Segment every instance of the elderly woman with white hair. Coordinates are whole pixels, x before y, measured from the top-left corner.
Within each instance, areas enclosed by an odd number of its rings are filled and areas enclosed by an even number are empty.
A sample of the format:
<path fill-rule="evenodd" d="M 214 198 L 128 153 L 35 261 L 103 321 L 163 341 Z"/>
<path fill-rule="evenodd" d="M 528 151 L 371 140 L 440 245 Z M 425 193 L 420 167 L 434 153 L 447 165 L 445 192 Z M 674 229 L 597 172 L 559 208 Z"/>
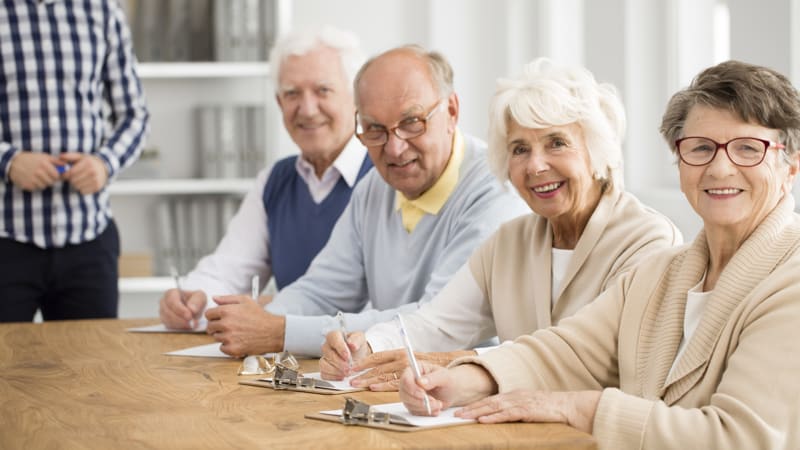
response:
<path fill-rule="evenodd" d="M 670 221 L 623 190 L 621 174 L 622 155 L 621 144 L 625 126 L 624 110 L 612 85 L 597 83 L 591 73 L 583 68 L 559 66 L 544 58 L 528 64 L 519 78 L 499 80 L 490 111 L 490 161 L 500 182 L 510 181 L 534 213 L 509 221 L 481 246 L 439 294 L 412 314 L 404 315 L 406 330 L 420 359 L 443 365 L 462 355 L 480 353 L 481 349 L 465 351 L 496 335 L 502 342 L 555 324 L 573 314 L 651 252 L 681 243 L 681 234 Z M 392 322 L 377 324 L 364 333 L 350 333 L 346 345 L 341 333 L 329 333 L 323 348 L 320 369 L 324 378 L 340 379 L 351 373 L 371 369 L 350 381 L 355 386 L 381 390 L 397 389 L 397 380 L 407 363 L 399 328 Z M 353 365 L 349 366 L 348 354 L 352 353 Z"/>
<path fill-rule="evenodd" d="M 672 96 L 663 117 L 660 131 L 676 157 L 681 190 L 704 225 L 691 244 L 659 251 L 617 280 L 596 299 L 558 325 L 518 338 L 514 343 L 479 356 L 459 359 L 448 369 L 422 363 L 423 375 L 417 383 L 409 370 L 401 376 L 400 397 L 411 413 L 436 415 L 445 407 L 467 405 L 454 414 L 488 423 L 517 421 L 565 423 L 594 435 L 600 449 L 796 449 L 800 368 L 800 282 L 800 214 L 796 214 L 792 186 L 800 167 L 800 94 L 787 77 L 769 68 L 731 60 L 703 70 L 688 87 Z"/>

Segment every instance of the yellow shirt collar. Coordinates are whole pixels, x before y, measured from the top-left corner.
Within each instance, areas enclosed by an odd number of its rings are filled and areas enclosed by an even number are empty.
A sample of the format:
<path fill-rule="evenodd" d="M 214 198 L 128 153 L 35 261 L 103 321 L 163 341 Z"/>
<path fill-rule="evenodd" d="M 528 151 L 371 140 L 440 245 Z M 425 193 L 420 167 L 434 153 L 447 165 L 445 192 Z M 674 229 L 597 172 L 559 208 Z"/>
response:
<path fill-rule="evenodd" d="M 464 142 L 463 137 L 457 129 L 453 138 L 451 156 L 442 174 L 432 187 L 427 190 L 419 198 L 412 200 L 408 200 L 401 192 L 396 191 L 395 209 L 399 209 L 404 213 L 408 210 L 418 209 L 425 213 L 435 215 L 439 212 L 457 185 L 459 178 L 460 167 L 464 156 Z M 412 231 L 416 223 L 414 223 L 408 231 Z M 421 216 L 416 221 L 421 220 Z"/>

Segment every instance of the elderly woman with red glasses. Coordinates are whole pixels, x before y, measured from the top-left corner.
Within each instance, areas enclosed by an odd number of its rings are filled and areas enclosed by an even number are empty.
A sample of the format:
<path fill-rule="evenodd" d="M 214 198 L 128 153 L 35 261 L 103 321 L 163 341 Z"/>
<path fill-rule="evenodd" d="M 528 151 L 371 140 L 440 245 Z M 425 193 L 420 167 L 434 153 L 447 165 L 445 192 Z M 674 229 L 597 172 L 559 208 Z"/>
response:
<path fill-rule="evenodd" d="M 660 130 L 678 158 L 681 190 L 705 225 L 692 244 L 662 251 L 629 273 L 572 317 L 480 356 L 458 359 L 447 370 L 423 363 L 424 376 L 417 382 L 408 369 L 401 378 L 400 392 L 402 400 L 413 413 L 425 414 L 424 399 L 428 395 L 433 415 L 447 407 L 465 405 L 456 415 L 486 423 L 514 421 L 566 423 L 596 436 L 600 449 L 785 448 L 790 417 L 798 417 L 800 389 L 800 282 L 800 216 L 795 213 L 791 187 L 798 170 L 798 145 L 800 141 L 800 95 L 785 77 L 767 68 L 731 61 L 709 68 L 698 75 L 689 87 L 671 97 Z"/>

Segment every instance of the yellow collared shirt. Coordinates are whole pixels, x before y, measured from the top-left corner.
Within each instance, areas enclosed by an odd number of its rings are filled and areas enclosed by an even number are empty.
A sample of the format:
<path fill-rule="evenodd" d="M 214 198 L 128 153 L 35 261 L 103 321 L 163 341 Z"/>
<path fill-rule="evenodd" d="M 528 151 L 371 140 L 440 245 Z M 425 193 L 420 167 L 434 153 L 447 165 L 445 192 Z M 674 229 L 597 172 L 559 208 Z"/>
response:
<path fill-rule="evenodd" d="M 437 215 L 455 188 L 458 182 L 460 169 L 464 154 L 464 143 L 462 135 L 456 130 L 453 139 L 451 156 L 442 174 L 432 187 L 426 191 L 417 199 L 409 200 L 400 192 L 396 190 L 396 209 L 400 210 L 403 226 L 410 234 L 425 214 Z"/>

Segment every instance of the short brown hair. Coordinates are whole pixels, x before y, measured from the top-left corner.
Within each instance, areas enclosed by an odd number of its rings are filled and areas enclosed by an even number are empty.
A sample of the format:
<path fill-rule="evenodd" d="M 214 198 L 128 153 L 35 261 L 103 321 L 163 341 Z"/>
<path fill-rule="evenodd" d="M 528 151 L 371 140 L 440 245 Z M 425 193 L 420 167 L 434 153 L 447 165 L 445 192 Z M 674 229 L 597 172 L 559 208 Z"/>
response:
<path fill-rule="evenodd" d="M 663 115 L 660 131 L 673 152 L 677 152 L 674 142 L 682 136 L 686 118 L 691 108 L 698 104 L 715 108 L 729 110 L 745 121 L 755 123 L 770 128 L 780 130 L 780 140 L 785 146 L 786 154 L 790 156 L 797 152 L 800 141 L 800 96 L 789 80 L 783 75 L 769 68 L 731 60 L 708 68 L 697 75 L 689 86 L 672 96 Z"/>

